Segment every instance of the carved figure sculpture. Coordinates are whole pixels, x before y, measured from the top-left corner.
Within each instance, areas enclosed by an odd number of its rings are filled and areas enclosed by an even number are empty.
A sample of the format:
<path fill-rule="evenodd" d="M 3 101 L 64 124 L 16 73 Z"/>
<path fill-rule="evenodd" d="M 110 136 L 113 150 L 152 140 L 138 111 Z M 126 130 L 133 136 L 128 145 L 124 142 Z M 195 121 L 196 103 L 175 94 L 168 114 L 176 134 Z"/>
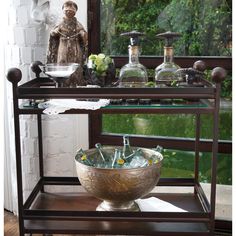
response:
<path fill-rule="evenodd" d="M 79 63 L 80 65 L 79 69 L 73 74 L 69 80 L 69 85 L 73 85 L 77 84 L 81 85 L 81 81 L 79 82 L 82 78 L 82 71 L 83 65 L 87 56 L 87 33 L 81 23 L 76 19 L 75 15 L 78 9 L 78 7 L 76 3 L 72 1 L 67 1 L 63 4 L 62 8 L 64 15 L 62 22 L 57 25 L 50 33 L 49 43 L 47 55 L 47 63 Z"/>

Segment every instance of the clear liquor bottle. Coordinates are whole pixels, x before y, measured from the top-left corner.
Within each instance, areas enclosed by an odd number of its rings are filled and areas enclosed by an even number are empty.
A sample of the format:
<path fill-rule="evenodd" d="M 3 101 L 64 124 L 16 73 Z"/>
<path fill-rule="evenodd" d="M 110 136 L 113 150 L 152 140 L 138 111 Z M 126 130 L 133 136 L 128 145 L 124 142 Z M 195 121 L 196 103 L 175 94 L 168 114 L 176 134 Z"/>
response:
<path fill-rule="evenodd" d="M 169 32 L 159 34 L 158 33 L 157 38 L 163 39 L 165 40 L 164 53 L 164 60 L 162 64 L 156 67 L 155 72 L 155 81 L 157 86 L 163 83 L 166 84 L 170 83 L 175 80 L 178 80 L 178 77 L 175 72 L 180 68 L 177 64 L 174 63 L 174 50 L 172 45 L 175 37 L 176 38 L 180 36 L 180 34 L 178 33 L 176 33 L 168 31 Z"/>
<path fill-rule="evenodd" d="M 109 161 L 109 157 L 104 151 L 101 144 L 100 143 L 96 143 L 95 146 L 98 151 L 101 158 L 104 164 L 106 164 L 107 162 L 107 165 Z"/>
<path fill-rule="evenodd" d="M 139 61 L 140 50 L 139 49 L 139 37 L 144 35 L 145 34 L 135 31 L 124 33 L 120 35 L 122 36 L 126 36 L 130 37 L 129 54 L 129 63 L 123 66 L 120 71 L 119 76 L 119 87 L 145 87 L 145 85 L 148 81 L 148 76 L 147 71 L 144 65 L 142 65 Z"/>
<path fill-rule="evenodd" d="M 81 149 L 77 151 L 76 158 L 78 161 L 84 164 L 89 166 L 93 166 L 93 163 L 89 159 L 87 155 L 83 149 L 81 147 Z"/>
<path fill-rule="evenodd" d="M 117 149 L 115 149 L 115 151 L 112 163 L 112 168 L 117 168 L 118 164 L 117 162 L 121 159 L 121 150 Z"/>
<path fill-rule="evenodd" d="M 134 151 L 132 149 L 130 145 L 129 138 L 129 136 L 128 135 L 124 135 L 123 138 L 123 147 L 122 158 L 126 161 L 130 162 L 132 159 L 134 155 Z"/>

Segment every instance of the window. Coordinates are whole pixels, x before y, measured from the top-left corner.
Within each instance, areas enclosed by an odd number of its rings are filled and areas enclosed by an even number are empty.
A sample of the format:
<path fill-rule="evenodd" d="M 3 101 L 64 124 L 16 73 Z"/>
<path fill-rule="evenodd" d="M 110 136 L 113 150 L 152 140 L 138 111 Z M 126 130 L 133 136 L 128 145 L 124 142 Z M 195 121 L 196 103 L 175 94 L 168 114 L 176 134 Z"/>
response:
<path fill-rule="evenodd" d="M 175 53 L 175 63 L 182 67 L 192 67 L 193 63 L 198 60 L 204 60 L 209 70 L 219 65 L 229 71 L 229 75 L 222 87 L 222 100 L 223 108 L 220 113 L 220 133 L 218 171 L 219 175 L 218 179 L 218 183 L 232 185 L 232 111 L 230 106 L 232 95 L 232 76 L 230 75 L 232 68 L 232 1 L 228 0 L 211 0 L 207 1 L 201 0 L 166 0 L 162 1 L 154 0 L 88 0 L 89 18 L 89 41 L 90 53 L 96 53 L 103 52 L 113 56 L 116 67 L 120 68 L 127 63 L 127 48 L 129 40 L 120 36 L 120 33 L 129 31 L 134 29 L 146 33 L 146 37 L 141 40 L 142 54 L 140 61 L 149 69 L 153 69 L 162 63 L 163 59 L 163 42 L 156 39 L 155 34 L 170 30 L 175 32 L 179 32 L 183 35 L 174 43 Z M 169 163 L 166 163 L 165 170 L 166 175 L 168 176 L 168 164 L 172 165 L 174 160 L 171 156 L 184 154 L 182 161 L 185 162 L 185 157 L 190 159 L 192 154 L 190 150 L 194 150 L 194 140 L 190 140 L 194 135 L 192 125 L 194 122 L 194 117 L 189 117 L 188 124 L 183 124 L 180 115 L 179 117 L 167 116 L 157 122 L 165 122 L 168 118 L 175 128 L 179 123 L 186 133 L 178 134 L 170 127 L 167 140 L 162 137 L 166 135 L 165 130 L 155 128 L 154 116 L 144 117 L 146 115 L 105 115 L 101 116 L 93 115 L 90 116 L 91 129 L 90 134 L 90 145 L 93 147 L 96 142 L 115 145 L 121 145 L 119 134 L 124 133 L 131 133 L 135 135 L 134 142 L 139 144 L 145 137 L 145 146 L 153 147 L 158 142 L 162 143 L 168 141 Z M 203 161 L 199 164 L 202 169 L 200 177 L 203 182 L 209 181 L 209 172 L 211 144 L 211 138 L 208 133 L 211 123 L 208 116 L 202 116 L 203 126 L 201 132 L 203 140 L 200 145 L 201 153 L 199 158 Z M 190 162 L 184 175 L 188 176 L 192 174 L 192 165 Z M 185 135 L 189 144 L 187 148 L 181 142 Z M 115 125 L 124 128 L 118 130 L 113 126 L 114 122 L 118 123 L 123 125 Z M 180 165 L 176 170 L 175 174 L 183 169 Z M 141 121 L 142 126 L 136 124 Z M 228 169 L 227 173 L 223 170 Z M 148 124 L 151 124 L 152 130 Z M 205 123 L 206 119 L 208 124 Z"/>
<path fill-rule="evenodd" d="M 223 68 L 231 70 L 232 66 L 232 60 L 231 56 L 232 48 L 232 1 L 228 0 L 221 0 L 217 1 L 213 0 L 208 1 L 200 0 L 195 1 L 189 0 L 167 0 L 163 1 L 153 0 L 122 0 L 118 1 L 108 0 L 98 0 L 94 1 L 88 0 L 88 8 L 89 12 L 88 17 L 90 53 L 96 53 L 103 52 L 114 57 L 117 69 L 127 63 L 127 53 L 128 39 L 121 37 L 120 33 L 129 31 L 135 29 L 146 33 L 146 37 L 141 40 L 142 52 L 141 63 L 150 69 L 154 69 L 158 65 L 162 63 L 163 47 L 163 42 L 156 39 L 155 35 L 169 30 L 182 33 L 182 37 L 175 42 L 175 62 L 182 67 L 191 67 L 196 60 L 204 58 L 208 68 L 210 69 L 216 66 L 222 66 Z M 220 56 L 222 60 L 217 60 L 216 56 Z"/>
<path fill-rule="evenodd" d="M 162 40 L 158 40 L 155 35 L 158 33 L 169 31 L 182 33 L 182 36 L 175 42 L 175 54 L 181 56 L 231 56 L 231 44 L 232 40 L 231 31 L 232 26 L 231 19 L 231 7 L 230 3 L 224 0 L 218 1 L 213 0 L 209 1 L 195 0 L 197 1 L 181 0 L 167 0 L 163 1 L 151 0 L 146 1 L 140 0 L 123 0 L 117 1 L 105 0 L 101 0 L 100 10 L 101 18 L 101 39 L 100 43 L 101 51 L 110 55 L 127 55 L 127 45 L 129 40 L 120 36 L 120 33 L 130 31 L 135 29 L 147 35 L 141 39 L 142 55 L 163 55 L 163 44 Z"/>

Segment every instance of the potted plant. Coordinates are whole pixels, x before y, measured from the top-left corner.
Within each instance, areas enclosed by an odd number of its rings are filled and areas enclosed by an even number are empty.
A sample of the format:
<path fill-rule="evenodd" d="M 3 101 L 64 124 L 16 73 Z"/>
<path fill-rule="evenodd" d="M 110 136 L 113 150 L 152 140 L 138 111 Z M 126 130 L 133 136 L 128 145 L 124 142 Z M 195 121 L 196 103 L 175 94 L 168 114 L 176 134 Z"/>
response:
<path fill-rule="evenodd" d="M 102 53 L 98 54 L 91 54 L 88 59 L 88 62 L 86 66 L 87 72 L 86 70 L 85 77 L 86 79 L 89 84 L 98 85 L 102 87 L 107 86 L 105 85 L 110 85 L 113 80 L 114 82 L 115 76 L 115 68 L 114 63 L 112 58 Z"/>

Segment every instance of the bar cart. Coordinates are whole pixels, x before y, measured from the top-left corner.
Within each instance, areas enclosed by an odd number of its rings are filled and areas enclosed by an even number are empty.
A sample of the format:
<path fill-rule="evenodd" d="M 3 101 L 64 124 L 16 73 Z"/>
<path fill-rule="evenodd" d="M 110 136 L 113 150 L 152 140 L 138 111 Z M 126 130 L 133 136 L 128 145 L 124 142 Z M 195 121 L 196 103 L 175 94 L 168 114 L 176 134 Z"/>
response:
<path fill-rule="evenodd" d="M 19 216 L 20 236 L 27 234 L 75 234 L 144 235 L 214 235 L 216 184 L 216 172 L 218 144 L 218 119 L 221 82 L 225 79 L 226 74 L 224 69 L 217 67 L 212 72 L 212 83 L 205 80 L 201 80 L 202 86 L 191 87 L 143 88 L 70 88 L 40 87 L 50 85 L 54 83 L 48 78 L 41 78 L 36 72 L 36 78 L 24 84 L 17 86 L 22 76 L 21 71 L 16 68 L 9 69 L 7 77 L 12 84 L 13 90 L 14 119 L 17 174 Z M 24 107 L 19 101 L 23 99 L 52 99 L 59 98 L 63 99 L 74 98 L 101 98 L 116 99 L 120 98 L 127 99 L 133 98 L 146 99 L 177 99 L 198 100 L 195 104 L 170 105 L 155 104 L 147 105 L 110 105 L 104 108 L 93 111 L 74 109 L 66 111 L 62 114 L 102 114 L 106 113 L 113 114 L 133 113 L 168 114 L 194 114 L 196 118 L 195 157 L 195 165 L 194 178 L 161 178 L 158 185 L 171 187 L 175 186 L 192 187 L 192 193 L 153 193 L 154 196 L 187 210 L 184 212 L 99 212 L 95 210 L 100 201 L 85 193 L 65 193 L 57 194 L 47 193 L 43 187 L 50 185 L 72 186 L 81 185 L 76 177 L 62 177 L 45 176 L 44 172 L 43 163 L 42 120 L 43 110 L 35 107 Z M 19 116 L 33 114 L 37 115 L 39 156 L 39 166 L 40 178 L 27 200 L 23 202 L 22 183 L 22 163 L 25 157 L 21 155 L 20 127 Z M 212 114 L 214 118 L 212 153 L 212 172 L 210 201 L 208 201 L 199 181 L 199 153 L 200 131 L 200 114 Z"/>

